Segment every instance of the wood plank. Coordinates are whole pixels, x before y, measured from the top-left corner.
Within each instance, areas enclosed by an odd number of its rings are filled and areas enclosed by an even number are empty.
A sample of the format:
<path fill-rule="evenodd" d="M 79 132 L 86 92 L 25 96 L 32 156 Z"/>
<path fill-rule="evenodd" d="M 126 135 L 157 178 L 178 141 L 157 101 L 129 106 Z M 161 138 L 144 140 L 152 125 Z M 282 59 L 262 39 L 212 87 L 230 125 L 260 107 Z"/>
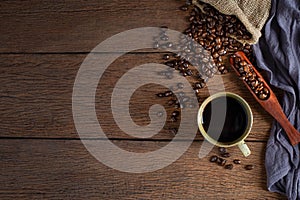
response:
<path fill-rule="evenodd" d="M 216 148 L 203 159 L 197 158 L 201 142 L 194 142 L 187 152 L 174 163 L 160 170 L 153 172 L 137 174 L 120 172 L 105 166 L 92 157 L 79 140 L 34 140 L 28 139 L 16 140 L 6 140 L 2 139 L 0 147 L 1 155 L 1 163 L 0 174 L 1 178 L 0 189 L 0 199 L 34 199 L 38 198 L 53 199 L 156 199 L 280 199 L 284 198 L 276 193 L 267 192 L 266 187 L 266 178 L 264 166 L 264 159 L 265 143 L 248 143 L 253 153 L 250 157 L 244 159 L 236 146 L 228 149 L 232 154 L 232 158 L 227 159 L 229 163 L 236 158 L 241 158 L 242 164 L 234 166 L 233 170 L 226 170 L 208 160 L 211 155 L 217 154 Z M 159 148 L 167 144 L 165 142 L 121 141 L 115 141 L 115 144 L 124 149 L 136 152 L 143 152 Z M 247 171 L 243 168 L 245 164 L 252 164 L 256 167 L 252 171 Z"/>
<path fill-rule="evenodd" d="M 0 52 L 84 52 L 89 52 L 97 45 L 104 40 L 118 33 L 135 28 L 146 27 L 158 27 L 164 25 L 172 29 L 182 32 L 186 27 L 185 16 L 189 13 L 183 12 L 178 9 L 185 1 L 178 1 L 172 0 L 158 1 L 136 0 L 129 1 L 103 0 L 99 2 L 98 0 L 87 1 L 77 0 L 73 1 L 69 0 L 65 1 L 45 1 L 41 2 L 37 0 L 28 2 L 19 0 L 15 1 L 0 1 L 0 33 L 1 37 L 0 42 Z"/>
<path fill-rule="evenodd" d="M 86 55 L 81 53 L 78 55 L 4 55 L 0 56 L 1 63 L 0 74 L 1 85 L 0 130 L 1 137 L 38 137 L 61 138 L 78 138 L 74 125 L 72 113 L 72 94 L 73 86 L 77 72 Z M 108 69 L 104 74 L 98 86 L 96 98 L 96 105 L 97 115 L 103 129 L 109 138 L 133 138 L 122 132 L 115 123 L 113 117 L 110 107 L 111 96 L 114 86 L 121 76 L 130 69 L 142 64 L 153 62 L 158 63 L 162 63 L 161 54 L 152 53 L 153 54 L 128 54 L 116 60 Z M 248 139 L 251 140 L 266 141 L 268 137 L 271 124 L 273 120 L 256 102 L 237 78 L 234 72 L 231 72 L 226 75 L 222 75 L 226 91 L 234 92 L 239 94 L 247 100 L 252 109 L 254 117 L 254 122 L 252 131 Z M 148 113 L 149 107 L 155 103 L 164 105 L 170 117 L 173 107 L 167 105 L 167 99 L 156 98 L 155 94 L 166 90 L 165 88 L 154 85 L 146 85 L 137 90 L 132 97 L 130 105 L 130 111 L 132 118 L 137 124 L 142 125 L 149 123 L 149 118 Z M 178 126 L 178 123 L 172 123 L 168 120 L 163 130 L 152 139 L 170 139 L 174 137 L 169 131 L 170 128 Z M 207 89 L 202 89 L 200 94 L 202 102 L 209 94 Z M 211 79 L 209 83 L 217 88 L 220 84 Z M 175 78 L 174 82 L 177 83 Z"/>

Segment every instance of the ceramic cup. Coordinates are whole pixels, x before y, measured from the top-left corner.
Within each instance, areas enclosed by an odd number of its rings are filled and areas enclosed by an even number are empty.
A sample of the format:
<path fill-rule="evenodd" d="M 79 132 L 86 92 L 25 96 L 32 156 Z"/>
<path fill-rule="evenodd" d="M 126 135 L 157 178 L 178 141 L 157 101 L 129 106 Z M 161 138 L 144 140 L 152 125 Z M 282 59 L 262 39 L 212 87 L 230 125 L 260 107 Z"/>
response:
<path fill-rule="evenodd" d="M 227 147 L 238 146 L 241 151 L 246 158 L 248 156 L 252 153 L 244 141 L 249 134 L 251 130 L 253 122 L 253 115 L 250 107 L 246 101 L 240 96 L 236 94 L 228 92 L 219 92 L 207 98 L 201 105 L 199 109 L 197 118 L 199 130 L 206 140 L 215 145 L 221 147 Z M 229 136 L 229 141 L 225 139 L 221 139 L 223 135 L 223 129 L 225 130 L 227 126 L 233 126 L 230 118 L 231 118 L 230 114 L 234 115 L 233 118 L 237 125 L 241 125 L 243 127 L 240 129 L 235 129 L 241 131 L 233 137 Z M 210 109 L 210 121 L 208 127 L 205 124 L 205 116 L 208 111 L 204 109 Z M 238 118 L 234 116 L 241 115 L 243 119 L 240 122 Z M 223 101 L 223 99 L 228 99 L 221 103 L 215 104 L 216 101 Z M 232 105 L 238 105 L 237 109 L 233 107 L 229 107 Z M 229 101 L 237 101 L 234 103 L 229 105 Z M 226 137 L 231 133 L 227 130 Z M 241 113 L 235 113 L 241 111 Z"/>

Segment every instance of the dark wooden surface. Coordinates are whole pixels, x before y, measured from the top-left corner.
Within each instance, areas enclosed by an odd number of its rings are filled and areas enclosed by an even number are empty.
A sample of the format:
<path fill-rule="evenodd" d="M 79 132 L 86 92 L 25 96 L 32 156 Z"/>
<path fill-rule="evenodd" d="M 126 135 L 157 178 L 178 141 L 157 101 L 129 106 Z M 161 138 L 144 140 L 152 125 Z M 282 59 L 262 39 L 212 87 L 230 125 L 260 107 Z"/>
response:
<path fill-rule="evenodd" d="M 230 148 L 234 158 L 241 158 L 243 164 L 255 164 L 255 170 L 245 171 L 242 166 L 236 166 L 231 172 L 208 162 L 209 156 L 218 153 L 216 148 L 205 158 L 199 160 L 198 155 L 203 139 L 198 132 L 195 140 L 186 153 L 170 166 L 151 173 L 135 174 L 120 172 L 104 165 L 91 156 L 80 140 L 74 125 L 72 113 L 72 94 L 73 86 L 78 69 L 89 52 L 98 44 L 110 36 L 129 29 L 147 26 L 160 26 L 165 25 L 174 30 L 183 31 L 187 24 L 185 20 L 187 13 L 177 10 L 185 2 L 177 0 L 151 1 L 107 1 L 22 1 L 0 1 L 0 92 L 0 199 L 174 199 L 283 199 L 280 195 L 268 192 L 266 188 L 266 176 L 264 166 L 264 155 L 266 144 L 273 119 L 258 105 L 232 71 L 222 76 L 226 91 L 234 92 L 245 98 L 251 106 L 254 116 L 253 128 L 247 140 L 252 153 L 251 157 L 243 158 L 237 147 Z M 160 52 L 148 52 L 143 50 L 142 53 L 134 52 L 121 57 L 112 64 L 98 85 L 96 99 L 97 116 L 107 136 L 117 145 L 129 151 L 143 152 L 154 150 L 166 145 L 174 136 L 165 129 L 150 139 L 144 140 L 137 140 L 122 132 L 114 122 L 110 107 L 110 98 L 114 85 L 120 76 L 133 67 L 149 62 L 162 63 Z M 141 125 L 149 123 L 148 109 L 154 103 L 165 104 L 162 100 L 156 98 L 154 94 L 164 89 L 156 85 L 146 85 L 135 92 L 132 98 L 131 115 L 134 121 Z M 203 100 L 209 95 L 207 90 L 203 89 L 201 95 Z M 166 128 L 171 127 L 173 123 L 167 122 Z"/>

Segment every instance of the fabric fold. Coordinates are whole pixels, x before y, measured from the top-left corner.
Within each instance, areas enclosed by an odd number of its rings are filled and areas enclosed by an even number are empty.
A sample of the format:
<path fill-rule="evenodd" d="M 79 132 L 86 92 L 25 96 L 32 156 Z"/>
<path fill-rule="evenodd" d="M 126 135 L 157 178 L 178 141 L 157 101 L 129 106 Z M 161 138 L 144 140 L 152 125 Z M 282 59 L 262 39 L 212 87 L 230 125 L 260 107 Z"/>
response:
<path fill-rule="evenodd" d="M 257 62 L 257 66 L 267 71 L 271 84 L 283 90 L 284 92 L 282 103 L 282 107 L 289 120 L 299 132 L 300 128 L 300 104 L 299 100 L 300 88 L 300 2 L 297 0 L 273 0 L 268 20 L 265 25 L 262 36 L 257 44 L 254 45 L 254 51 Z M 299 144 L 293 147 L 290 143 L 284 131 L 278 123 L 274 122 L 268 142 L 266 152 L 266 159 L 265 163 L 267 174 L 267 182 L 269 191 L 277 192 L 284 194 L 290 199 L 300 199 L 300 173 Z"/>

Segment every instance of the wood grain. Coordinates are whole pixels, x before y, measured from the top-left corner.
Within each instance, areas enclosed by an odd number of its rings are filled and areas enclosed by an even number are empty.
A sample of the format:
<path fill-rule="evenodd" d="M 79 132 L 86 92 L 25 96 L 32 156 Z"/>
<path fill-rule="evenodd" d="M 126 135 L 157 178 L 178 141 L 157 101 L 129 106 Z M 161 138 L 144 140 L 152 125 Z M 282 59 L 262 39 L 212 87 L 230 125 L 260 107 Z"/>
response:
<path fill-rule="evenodd" d="M 74 125 L 72 113 L 72 96 L 73 86 L 77 71 L 87 54 L 71 55 L 34 55 L 1 55 L 0 81 L 1 99 L 0 134 L 3 137 L 27 137 L 68 138 L 77 138 L 78 136 Z M 161 54 L 155 53 L 144 53 L 142 54 L 128 54 L 121 57 L 114 62 L 104 74 L 98 86 L 96 98 L 96 109 L 98 118 L 103 129 L 109 138 L 132 138 L 120 130 L 114 121 L 110 106 L 111 96 L 114 86 L 122 75 L 131 69 L 142 64 L 153 62 L 156 63 L 162 63 Z M 269 131 L 273 120 L 256 102 L 232 71 L 226 75 L 222 75 L 222 77 L 226 91 L 234 92 L 245 98 L 249 103 L 252 109 L 254 116 L 254 121 L 253 128 L 248 140 L 266 141 L 268 137 Z M 139 125 L 144 125 L 150 122 L 148 114 L 149 107 L 155 103 L 165 106 L 169 116 L 174 109 L 167 105 L 168 98 L 164 99 L 157 98 L 155 94 L 166 90 L 165 87 L 153 85 L 146 85 L 138 89 L 133 95 L 130 102 L 130 110 L 132 119 Z M 164 129 L 152 139 L 172 139 L 173 135 L 167 130 L 178 125 L 178 123 L 171 123 L 168 119 Z M 209 96 L 209 92 L 215 93 L 220 84 L 212 79 L 209 81 L 210 91 L 206 89 L 201 90 L 200 96 L 202 101 Z M 174 83 L 176 86 L 176 79 Z"/>
<path fill-rule="evenodd" d="M 247 139 L 247 143 L 252 152 L 250 157 L 244 158 L 236 146 L 231 148 L 232 158 L 241 158 L 242 164 L 230 171 L 209 162 L 209 157 L 217 153 L 216 147 L 204 159 L 199 159 L 198 155 L 203 139 L 198 131 L 195 141 L 188 150 L 174 163 L 155 172 L 136 174 L 121 172 L 103 165 L 90 154 L 79 139 L 73 120 L 72 109 L 72 95 L 75 78 L 82 63 L 90 51 L 101 42 L 118 33 L 134 28 L 167 26 L 171 29 L 182 32 L 187 26 L 186 17 L 188 13 L 177 9 L 185 2 L 177 0 L 151 1 L 143 0 L 121 1 L 116 0 L 88 1 L 78 0 L 54 1 L 24 1 L 18 0 L 12 1 L 2 0 L 0 4 L 0 115 L 0 199 L 284 199 L 284 197 L 267 191 L 264 164 L 265 147 L 273 120 L 254 100 L 232 71 L 222 77 L 226 91 L 237 93 L 247 100 L 251 107 L 254 115 L 254 124 L 250 135 Z M 178 126 L 179 123 L 166 122 L 164 129 L 150 139 L 136 139 L 125 133 L 116 125 L 110 106 L 113 89 L 118 80 L 131 69 L 145 63 L 162 63 L 162 53 L 145 48 L 120 57 L 114 61 L 105 72 L 98 85 L 95 101 L 95 106 L 98 120 L 107 136 L 114 144 L 128 151 L 143 153 L 153 151 L 163 147 L 175 137 L 168 129 Z M 129 103 L 132 120 L 140 126 L 147 125 L 150 121 L 148 110 L 154 104 L 162 104 L 170 117 L 173 108 L 167 105 L 167 99 L 156 98 L 155 94 L 166 90 L 166 88 L 152 83 L 141 87 L 133 93 Z M 200 102 L 213 93 L 219 90 L 220 83 L 213 78 L 210 82 L 210 89 L 201 89 Z M 251 171 L 244 170 L 244 164 L 254 164 L 255 168 Z M 176 141 L 177 145 L 182 145 L 182 141 Z M 196 123 L 195 119 L 189 123 Z"/>
<path fill-rule="evenodd" d="M 173 164 L 154 172 L 140 174 L 124 173 L 105 166 L 90 155 L 79 140 L 36 140 L 26 139 L 16 140 L 2 140 L 0 147 L 1 157 L 0 180 L 0 199 L 38 199 L 42 198 L 51 199 L 174 199 L 284 199 L 280 195 L 268 192 L 266 188 L 266 178 L 264 166 L 264 143 L 248 143 L 253 153 L 249 158 L 243 158 L 237 147 L 233 147 L 228 150 L 233 154 L 228 162 L 235 158 L 239 158 L 243 161 L 241 165 L 235 165 L 233 170 L 226 170 L 219 166 L 208 161 L 209 157 L 218 153 L 216 148 L 209 155 L 202 159 L 197 158 L 201 142 L 194 142 L 185 154 Z M 166 142 L 144 141 L 115 141 L 114 143 L 122 148 L 136 152 L 143 152 L 163 147 Z M 243 168 L 245 164 L 255 164 L 255 169 L 247 171 Z"/>
<path fill-rule="evenodd" d="M 120 32 L 135 28 L 146 27 L 158 27 L 164 25 L 172 29 L 182 32 L 187 26 L 185 20 L 187 12 L 183 12 L 178 9 L 183 3 L 182 1 L 170 0 L 159 1 L 135 0 L 131 1 L 103 0 L 100 2 L 96 0 L 88 1 L 77 0 L 73 1 L 55 1 L 57 2 L 46 1 L 42 3 L 37 0 L 32 1 L 0 1 L 1 8 L 0 13 L 0 52 L 89 52 L 97 45 L 104 40 Z"/>

